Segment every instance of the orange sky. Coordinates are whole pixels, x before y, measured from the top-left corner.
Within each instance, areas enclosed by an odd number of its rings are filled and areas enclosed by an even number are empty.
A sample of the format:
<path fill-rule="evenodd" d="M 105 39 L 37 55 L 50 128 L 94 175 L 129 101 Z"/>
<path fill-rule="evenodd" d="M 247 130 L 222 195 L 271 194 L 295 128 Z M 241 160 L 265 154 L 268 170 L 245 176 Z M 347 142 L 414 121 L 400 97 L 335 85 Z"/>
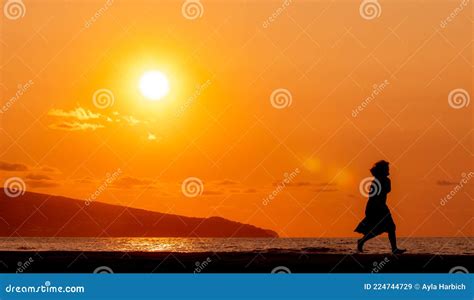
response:
<path fill-rule="evenodd" d="M 368 20 L 360 16 L 360 1 L 201 1 L 201 16 L 194 20 L 185 18 L 182 11 L 183 1 L 25 1 L 23 18 L 13 19 L 2 15 L 0 20 L 1 78 L 0 179 L 19 176 L 25 181 L 27 190 L 86 199 L 96 192 L 99 201 L 183 215 L 205 217 L 215 215 L 275 230 L 282 236 L 354 236 L 353 229 L 363 216 L 366 199 L 359 191 L 359 183 L 368 176 L 370 165 L 381 158 L 392 162 L 392 192 L 388 199 L 400 236 L 472 236 L 472 223 L 474 179 L 457 191 L 463 173 L 473 172 L 473 104 L 455 109 L 447 102 L 451 90 L 463 89 L 472 96 L 472 31 L 473 27 L 472 4 L 464 8 L 461 1 L 379 1 L 379 17 Z M 160 70 L 169 77 L 171 93 L 159 102 L 148 102 L 138 91 L 138 79 L 146 70 Z M 197 197 L 185 197 L 180 184 L 190 176 L 203 181 L 203 194 Z M 270 101 L 272 91 L 286 88 L 291 94 L 291 105 L 277 110 Z M 93 95 L 99 89 L 109 89 L 114 99 L 103 107 L 94 104 Z M 280 190 L 277 185 L 293 172 L 291 183 Z M 455 196 L 447 201 L 441 200 L 455 189 Z M 118 175 L 107 182 L 107 173 Z M 356 110 L 364 102 L 365 109 Z M 442 24 L 454 12 L 454 17 Z"/>

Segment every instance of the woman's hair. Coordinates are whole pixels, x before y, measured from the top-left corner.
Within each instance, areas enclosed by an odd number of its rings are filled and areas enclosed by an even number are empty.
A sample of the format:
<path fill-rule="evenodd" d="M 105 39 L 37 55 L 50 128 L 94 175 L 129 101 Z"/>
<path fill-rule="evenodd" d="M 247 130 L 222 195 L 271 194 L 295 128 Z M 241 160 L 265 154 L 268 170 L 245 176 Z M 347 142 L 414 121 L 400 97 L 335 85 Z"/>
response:
<path fill-rule="evenodd" d="M 381 177 L 386 176 L 388 175 L 389 163 L 389 162 L 383 160 L 379 160 L 381 161 L 376 162 L 370 170 L 371 174 L 375 177 Z"/>

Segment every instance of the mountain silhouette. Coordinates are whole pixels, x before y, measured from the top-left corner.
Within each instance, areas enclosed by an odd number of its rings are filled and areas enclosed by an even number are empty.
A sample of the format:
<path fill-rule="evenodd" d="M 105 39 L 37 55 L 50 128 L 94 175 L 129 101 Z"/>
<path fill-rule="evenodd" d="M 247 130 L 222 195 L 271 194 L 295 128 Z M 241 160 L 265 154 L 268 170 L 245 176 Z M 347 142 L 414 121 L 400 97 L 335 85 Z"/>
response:
<path fill-rule="evenodd" d="M 96 202 L 85 205 L 85 201 L 58 196 L 27 192 L 16 198 L 7 197 L 2 189 L 0 193 L 0 236 L 25 237 L 279 237 L 276 232 L 229 220 L 220 217 L 200 218 L 188 217 L 162 213 Z"/>

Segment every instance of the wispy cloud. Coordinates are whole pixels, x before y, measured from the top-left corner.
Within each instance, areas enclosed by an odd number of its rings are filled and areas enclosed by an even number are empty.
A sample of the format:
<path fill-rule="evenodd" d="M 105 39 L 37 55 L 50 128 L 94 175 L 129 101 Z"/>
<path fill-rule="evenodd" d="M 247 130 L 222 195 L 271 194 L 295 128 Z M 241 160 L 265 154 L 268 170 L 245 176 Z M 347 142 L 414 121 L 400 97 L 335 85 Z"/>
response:
<path fill-rule="evenodd" d="M 52 173 L 61 173 L 58 169 L 48 166 L 44 166 L 40 167 L 39 171 L 43 172 Z"/>
<path fill-rule="evenodd" d="M 156 136 L 154 134 L 150 133 L 148 133 L 148 135 L 147 139 L 152 141 L 155 140 L 156 140 Z"/>
<path fill-rule="evenodd" d="M 120 124 L 123 125 L 127 125 L 131 127 L 140 126 L 147 126 L 149 121 L 139 119 L 134 116 L 120 113 L 116 111 L 108 114 L 101 113 L 85 108 L 79 106 L 71 110 L 60 109 L 56 108 L 52 109 L 48 112 L 49 116 L 54 118 L 57 120 L 49 125 L 49 128 L 54 130 L 73 131 L 78 131 L 95 130 L 113 126 Z M 154 140 L 149 134 L 148 136 L 148 140 Z"/>
<path fill-rule="evenodd" d="M 73 131 L 90 130 L 94 130 L 105 127 L 104 125 L 95 123 L 79 122 L 62 122 L 58 123 L 54 123 L 49 125 L 49 128 L 57 130 Z"/>
<path fill-rule="evenodd" d="M 37 180 L 52 180 L 52 178 L 51 177 L 47 175 L 41 174 L 32 173 L 25 176 L 26 179 Z"/>
<path fill-rule="evenodd" d="M 115 187 L 119 188 L 123 188 L 127 189 L 132 188 L 147 187 L 151 187 L 155 186 L 153 180 L 145 178 L 141 178 L 129 176 L 125 176 L 117 180 L 114 184 Z"/>
<path fill-rule="evenodd" d="M 54 178 L 49 175 L 42 173 L 41 174 L 43 168 L 41 168 L 36 170 L 25 175 L 24 178 L 28 186 L 34 188 L 43 188 L 56 187 L 61 185 L 60 180 L 58 180 Z M 45 173 L 52 174 L 52 172 L 51 172 L 47 172 Z"/>
<path fill-rule="evenodd" d="M 253 188 L 248 188 L 243 190 L 242 189 L 242 193 L 247 194 L 252 194 L 260 192 L 257 189 Z"/>
<path fill-rule="evenodd" d="M 29 170 L 29 168 L 27 165 L 19 163 L 11 163 L 4 161 L 0 161 L 0 170 L 5 171 L 13 171 L 20 172 Z"/>
<path fill-rule="evenodd" d="M 80 107 L 78 107 L 71 110 L 55 109 L 51 109 L 48 113 L 48 115 L 56 118 L 63 119 L 59 121 L 51 124 L 48 127 L 55 130 L 74 131 L 94 130 L 105 127 L 100 120 L 105 117 L 99 113 L 93 112 L 91 110 Z"/>
<path fill-rule="evenodd" d="M 203 194 L 206 195 L 213 195 L 234 194 L 252 194 L 261 192 L 257 188 L 248 186 L 238 181 L 226 178 L 221 180 L 216 180 L 205 183 L 205 188 Z"/>
<path fill-rule="evenodd" d="M 87 109 L 85 109 L 81 107 L 77 107 L 77 108 L 67 111 L 60 109 L 51 109 L 48 113 L 48 115 L 56 117 L 71 118 L 72 118 L 83 121 L 88 120 L 101 118 L 101 114 L 99 113 L 94 113 L 91 111 Z"/>
<path fill-rule="evenodd" d="M 122 116 L 122 119 L 127 122 L 130 126 L 135 126 L 143 122 L 139 120 L 132 116 Z"/>
<path fill-rule="evenodd" d="M 450 186 L 455 185 L 458 183 L 446 180 L 442 179 L 444 180 L 439 180 L 435 183 L 438 185 L 443 186 Z"/>
<path fill-rule="evenodd" d="M 323 188 L 334 187 L 338 185 L 334 183 L 324 182 L 323 182 L 303 181 L 294 181 L 296 182 L 291 182 L 286 184 L 287 187 L 302 188 Z M 280 182 L 275 182 L 274 181 L 273 186 L 277 186 L 279 183 Z"/>
<path fill-rule="evenodd" d="M 6 161 L 0 161 L 0 171 L 11 172 L 24 173 L 28 173 L 25 178 L 36 179 L 47 179 L 48 175 L 44 175 L 41 173 L 54 174 L 58 174 L 62 173 L 57 169 L 46 165 L 41 166 L 30 166 L 24 163 L 14 163 Z M 37 176 L 38 178 L 32 178 Z M 40 176 L 45 178 L 40 178 Z"/>
<path fill-rule="evenodd" d="M 57 182 L 52 180 L 38 179 L 40 180 L 26 180 L 26 184 L 31 187 L 34 188 L 41 188 L 56 187 L 61 185 Z"/>
<path fill-rule="evenodd" d="M 241 184 L 237 181 L 228 179 L 223 179 L 225 180 L 222 180 L 214 182 L 217 185 L 227 186 L 232 185 L 237 185 Z"/>

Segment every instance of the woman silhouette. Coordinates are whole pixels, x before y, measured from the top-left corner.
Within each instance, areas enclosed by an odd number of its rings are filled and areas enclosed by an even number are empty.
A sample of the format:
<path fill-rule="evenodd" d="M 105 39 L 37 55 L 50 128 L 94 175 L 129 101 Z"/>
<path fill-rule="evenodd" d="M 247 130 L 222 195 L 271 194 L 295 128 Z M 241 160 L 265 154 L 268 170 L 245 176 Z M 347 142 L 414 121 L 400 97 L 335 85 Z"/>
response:
<path fill-rule="evenodd" d="M 391 215 L 390 211 L 387 205 L 386 206 L 387 195 L 391 190 L 391 182 L 389 178 L 389 163 L 383 160 L 382 160 L 374 164 L 370 171 L 374 178 L 371 184 L 369 196 L 365 212 L 365 217 L 356 228 L 354 231 L 365 235 L 357 241 L 357 248 L 359 252 L 363 252 L 363 246 L 365 242 L 387 231 L 393 254 L 401 254 L 407 250 L 397 248 L 396 233 L 395 234 L 396 227 Z"/>

